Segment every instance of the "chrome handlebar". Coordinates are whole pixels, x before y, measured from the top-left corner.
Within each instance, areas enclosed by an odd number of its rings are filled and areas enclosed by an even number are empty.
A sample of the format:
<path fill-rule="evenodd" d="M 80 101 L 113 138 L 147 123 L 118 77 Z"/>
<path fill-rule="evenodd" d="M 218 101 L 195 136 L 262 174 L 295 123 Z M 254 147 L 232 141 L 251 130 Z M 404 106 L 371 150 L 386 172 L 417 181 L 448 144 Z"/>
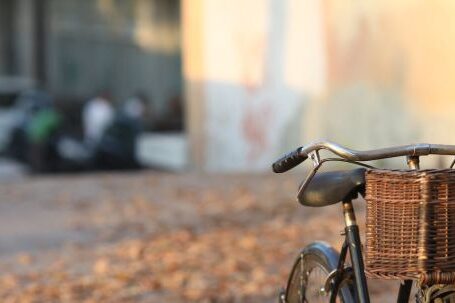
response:
<path fill-rule="evenodd" d="M 377 149 L 366 151 L 359 151 L 350 149 L 329 141 L 319 141 L 301 147 L 277 160 L 272 166 L 274 172 L 279 173 L 285 172 L 293 168 L 308 158 L 311 153 L 321 150 L 327 150 L 339 156 L 344 159 L 352 161 L 366 161 L 390 158 L 402 156 L 423 156 L 432 154 L 443 155 L 455 155 L 455 145 L 428 144 L 424 143 Z"/>

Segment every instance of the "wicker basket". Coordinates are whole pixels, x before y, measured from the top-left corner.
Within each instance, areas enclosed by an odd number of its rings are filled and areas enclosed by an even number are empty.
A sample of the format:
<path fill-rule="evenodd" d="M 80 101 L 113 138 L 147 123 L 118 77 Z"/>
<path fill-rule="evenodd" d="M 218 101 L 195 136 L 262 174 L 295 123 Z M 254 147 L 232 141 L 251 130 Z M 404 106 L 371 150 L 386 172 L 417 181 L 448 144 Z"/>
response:
<path fill-rule="evenodd" d="M 417 279 L 424 284 L 442 283 L 447 284 L 455 282 L 455 170 L 447 169 L 443 170 L 422 170 L 418 171 L 388 170 L 369 170 L 366 174 L 366 195 L 367 207 L 365 264 L 367 273 L 370 277 L 386 279 Z"/>

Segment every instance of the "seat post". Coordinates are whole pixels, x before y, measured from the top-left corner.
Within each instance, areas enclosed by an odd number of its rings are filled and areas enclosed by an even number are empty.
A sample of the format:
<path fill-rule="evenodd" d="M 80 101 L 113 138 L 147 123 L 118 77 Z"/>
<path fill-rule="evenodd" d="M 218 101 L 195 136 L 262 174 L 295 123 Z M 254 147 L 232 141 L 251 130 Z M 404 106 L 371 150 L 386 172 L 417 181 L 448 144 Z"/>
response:
<path fill-rule="evenodd" d="M 419 156 L 407 156 L 407 164 L 409 168 L 415 170 L 419 170 L 420 168 L 420 163 Z"/>
<path fill-rule="evenodd" d="M 346 227 L 350 226 L 357 225 L 356 220 L 355 214 L 351 199 L 350 199 L 342 202 L 344 218 Z"/>
<path fill-rule="evenodd" d="M 345 224 L 346 240 L 349 246 L 352 267 L 353 267 L 355 278 L 356 288 L 359 300 L 360 303 L 369 303 L 369 295 L 365 273 L 364 268 L 364 264 L 362 255 L 361 244 L 358 225 L 357 225 L 353 206 L 351 197 L 342 202 Z"/>

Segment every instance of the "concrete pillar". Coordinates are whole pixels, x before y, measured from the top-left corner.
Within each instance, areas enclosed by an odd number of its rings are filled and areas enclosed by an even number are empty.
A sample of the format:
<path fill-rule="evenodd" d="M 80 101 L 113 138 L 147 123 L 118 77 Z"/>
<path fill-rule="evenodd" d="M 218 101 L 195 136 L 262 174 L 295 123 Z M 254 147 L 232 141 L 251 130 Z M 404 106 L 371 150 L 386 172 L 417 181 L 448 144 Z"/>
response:
<path fill-rule="evenodd" d="M 13 6 L 13 2 L 10 0 L 8 1 L 1 1 L 0 4 L 0 75 L 5 75 L 10 74 L 13 70 L 12 57 L 14 52 L 11 44 L 12 44 L 13 35 L 12 34 L 12 19 L 11 13 Z"/>
<path fill-rule="evenodd" d="M 185 94 L 185 128 L 187 132 L 189 140 L 189 160 L 191 168 L 197 170 L 203 170 L 205 163 L 206 134 L 205 129 L 205 97 L 203 76 L 204 72 L 204 17 L 203 12 L 204 0 L 183 0 L 181 17 L 183 46 L 182 47 L 183 71 Z"/>
<path fill-rule="evenodd" d="M 34 29 L 35 21 L 35 15 L 34 11 L 35 7 L 35 1 L 31 0 L 15 0 L 14 3 L 15 6 L 13 10 L 15 14 L 14 22 L 14 39 L 15 61 L 16 70 L 18 75 L 32 79 L 34 79 L 36 74 L 35 67 L 36 58 L 35 47 L 35 33 Z"/>

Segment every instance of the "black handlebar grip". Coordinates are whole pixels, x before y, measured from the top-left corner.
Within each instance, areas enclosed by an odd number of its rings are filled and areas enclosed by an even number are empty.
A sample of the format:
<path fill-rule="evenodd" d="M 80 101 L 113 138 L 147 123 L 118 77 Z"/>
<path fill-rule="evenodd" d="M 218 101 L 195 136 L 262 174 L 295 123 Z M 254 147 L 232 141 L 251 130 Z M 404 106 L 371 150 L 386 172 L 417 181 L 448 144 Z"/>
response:
<path fill-rule="evenodd" d="M 305 154 L 301 152 L 301 148 L 299 148 L 287 154 L 278 160 L 274 162 L 272 166 L 273 172 L 278 173 L 282 173 L 287 171 L 295 167 L 304 161 L 309 157 Z"/>

